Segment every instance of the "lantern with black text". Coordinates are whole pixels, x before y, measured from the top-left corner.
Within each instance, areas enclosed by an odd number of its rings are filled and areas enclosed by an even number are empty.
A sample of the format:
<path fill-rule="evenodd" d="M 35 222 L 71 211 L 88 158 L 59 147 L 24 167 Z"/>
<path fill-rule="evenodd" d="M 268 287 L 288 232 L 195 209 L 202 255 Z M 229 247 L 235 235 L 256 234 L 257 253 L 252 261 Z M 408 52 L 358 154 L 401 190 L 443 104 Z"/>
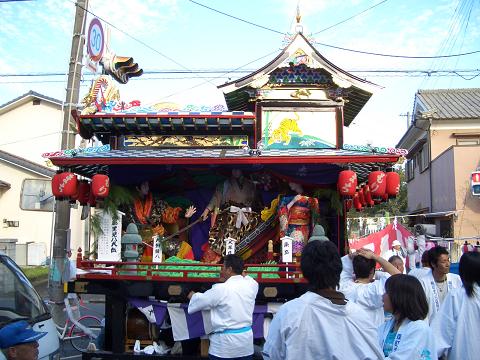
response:
<path fill-rule="evenodd" d="M 104 198 L 108 196 L 109 192 L 109 178 L 107 175 L 101 174 L 97 174 L 92 177 L 91 188 L 91 190 L 95 198 Z"/>
<path fill-rule="evenodd" d="M 78 180 L 76 175 L 70 172 L 58 172 L 52 179 L 52 193 L 56 199 L 69 199 L 74 196 L 75 196 L 77 192 Z"/>
<path fill-rule="evenodd" d="M 387 182 L 386 181 L 386 176 L 385 172 L 377 170 L 370 173 L 368 177 L 368 182 L 372 199 L 377 199 L 381 200 L 386 191 Z"/>
<path fill-rule="evenodd" d="M 387 170 L 386 177 L 386 192 L 390 198 L 394 198 L 399 194 L 400 186 L 400 175 L 396 172 L 391 169 Z"/>
<path fill-rule="evenodd" d="M 78 199 L 79 203 L 83 206 L 87 205 L 90 195 L 90 185 L 88 181 L 86 180 L 82 180 L 79 182 L 78 193 Z"/>
<path fill-rule="evenodd" d="M 357 176 L 355 172 L 351 170 L 344 170 L 339 173 L 339 175 L 337 184 L 337 188 L 341 196 L 346 196 L 350 197 L 354 195 L 356 190 L 357 184 Z"/>
<path fill-rule="evenodd" d="M 370 186 L 367 183 L 363 188 L 363 192 L 366 203 L 366 204 L 368 207 L 372 207 L 375 204 L 371 196 Z"/>
<path fill-rule="evenodd" d="M 480 171 L 473 171 L 471 175 L 471 187 L 472 195 L 475 196 L 480 196 Z"/>
<path fill-rule="evenodd" d="M 357 211 L 362 211 L 363 207 L 361 201 L 360 202 L 360 197 L 359 192 L 356 192 L 353 197 L 353 205 Z"/>

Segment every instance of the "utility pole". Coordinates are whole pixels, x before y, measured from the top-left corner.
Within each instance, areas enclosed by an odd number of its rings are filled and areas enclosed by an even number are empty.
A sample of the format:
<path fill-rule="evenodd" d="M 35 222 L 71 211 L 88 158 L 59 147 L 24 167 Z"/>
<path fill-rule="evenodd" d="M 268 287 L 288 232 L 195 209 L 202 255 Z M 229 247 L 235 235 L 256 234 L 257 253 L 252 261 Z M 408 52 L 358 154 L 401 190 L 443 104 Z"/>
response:
<path fill-rule="evenodd" d="M 76 4 L 75 19 L 73 31 L 72 42 L 66 93 L 66 99 L 63 107 L 64 113 L 64 117 L 61 141 L 61 150 L 75 147 L 75 128 L 72 123 L 71 110 L 76 109 L 79 99 L 79 93 L 82 65 L 84 41 L 84 33 L 88 4 L 88 0 L 77 0 Z M 70 218 L 70 205 L 69 200 L 57 200 L 55 206 L 55 219 L 53 251 L 53 259 L 50 269 L 48 289 L 50 300 L 55 304 L 52 309 L 52 314 L 55 320 L 60 322 L 63 317 L 64 284 L 69 280 L 65 278 L 67 262 L 67 251 L 70 247 L 70 232 L 69 228 Z"/>
<path fill-rule="evenodd" d="M 406 114 L 400 114 L 399 116 L 405 117 L 407 122 L 407 131 L 410 125 L 410 121 L 411 115 L 408 111 Z"/>

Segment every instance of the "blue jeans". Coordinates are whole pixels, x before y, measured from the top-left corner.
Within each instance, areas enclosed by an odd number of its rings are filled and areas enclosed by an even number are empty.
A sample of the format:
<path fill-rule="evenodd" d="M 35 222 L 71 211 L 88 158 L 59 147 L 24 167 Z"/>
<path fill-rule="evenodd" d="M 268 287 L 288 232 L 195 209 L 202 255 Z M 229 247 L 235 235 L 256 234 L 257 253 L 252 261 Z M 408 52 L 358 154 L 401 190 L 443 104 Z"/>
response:
<path fill-rule="evenodd" d="M 219 357 L 209 354 L 209 360 L 222 360 L 226 359 L 231 360 L 252 360 L 253 358 L 253 354 L 248 356 L 239 357 L 229 358 L 223 358 Z"/>

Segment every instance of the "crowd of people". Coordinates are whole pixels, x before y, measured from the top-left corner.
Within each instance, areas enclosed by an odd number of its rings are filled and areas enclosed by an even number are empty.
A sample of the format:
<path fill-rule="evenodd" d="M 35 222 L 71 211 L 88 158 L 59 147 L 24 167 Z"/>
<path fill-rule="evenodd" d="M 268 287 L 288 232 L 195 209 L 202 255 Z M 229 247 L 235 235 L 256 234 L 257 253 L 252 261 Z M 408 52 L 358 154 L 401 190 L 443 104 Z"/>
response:
<path fill-rule="evenodd" d="M 271 322 L 262 353 L 264 359 L 407 359 L 427 360 L 432 359 L 475 359 L 480 352 L 480 343 L 474 339 L 480 334 L 480 253 L 472 252 L 463 254 L 459 266 L 460 276 L 450 273 L 449 253 L 446 248 L 439 246 L 433 248 L 422 256 L 422 268 L 412 270 L 413 275 L 404 274 L 405 265 L 401 256 L 393 254 L 387 260 L 366 249 L 361 249 L 354 254 L 347 255 L 341 258 L 335 245 L 328 241 L 310 241 L 303 249 L 301 259 L 301 270 L 309 285 L 308 291 L 301 296 L 282 305 Z M 225 259 L 222 274 L 226 281 L 203 293 L 190 293 L 189 313 L 207 309 L 211 311 L 214 331 L 210 336 L 210 359 L 253 359 L 252 316 L 258 284 L 243 272 L 243 261 L 235 255 L 228 255 Z"/>
<path fill-rule="evenodd" d="M 300 297 L 283 305 L 273 319 L 263 351 L 264 359 L 298 359 L 300 354 L 303 359 L 414 359 L 422 360 L 435 359 L 477 359 L 480 353 L 480 343 L 477 339 L 480 333 L 480 252 L 468 252 L 462 255 L 459 266 L 460 276 L 450 273 L 449 253 L 446 248 L 439 246 L 430 249 L 422 258 L 422 269 L 414 270 L 414 276 L 403 274 L 403 268 L 399 262 L 402 258 L 393 254 L 388 261 L 364 249 L 340 259 L 334 245 L 329 242 L 312 242 L 305 247 L 301 260 L 302 271 L 310 286 L 309 291 Z M 375 271 L 378 262 L 384 271 Z"/>
<path fill-rule="evenodd" d="M 387 260 L 364 248 L 341 258 L 335 245 L 327 240 L 309 241 L 302 251 L 301 270 L 309 286 L 305 294 L 282 305 L 271 322 L 262 353 L 264 359 L 414 359 L 422 360 L 439 359 L 477 359 L 480 353 L 480 252 L 465 252 L 460 259 L 459 276 L 449 272 L 450 266 L 449 254 L 446 248 L 437 246 L 422 255 L 422 268 L 410 270 L 411 275 L 403 273 L 402 258 L 394 254 Z M 210 337 L 209 359 L 252 359 L 254 354 L 252 319 L 259 284 L 244 272 L 243 260 L 238 255 L 226 255 L 221 275 L 224 281 L 203 293 L 189 293 L 188 313 L 210 310 L 213 330 Z M 25 321 L 10 324 L 0 329 L 0 348 L 7 359 L 35 359 L 38 354 L 38 340 L 46 334 L 34 331 Z"/>

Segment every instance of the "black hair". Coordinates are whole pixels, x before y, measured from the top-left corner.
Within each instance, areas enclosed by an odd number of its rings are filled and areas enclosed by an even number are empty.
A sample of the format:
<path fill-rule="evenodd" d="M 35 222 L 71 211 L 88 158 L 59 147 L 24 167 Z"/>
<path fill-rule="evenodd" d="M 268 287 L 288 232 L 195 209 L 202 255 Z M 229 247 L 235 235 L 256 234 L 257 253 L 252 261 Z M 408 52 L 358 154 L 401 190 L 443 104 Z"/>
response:
<path fill-rule="evenodd" d="M 427 251 L 424 251 L 421 257 L 421 260 L 422 266 L 431 266 L 430 263 L 430 250 L 425 250 Z"/>
<path fill-rule="evenodd" d="M 225 268 L 231 267 L 234 273 L 238 275 L 242 274 L 242 273 L 244 269 L 244 262 L 242 258 L 235 254 L 229 254 L 224 257 L 224 264 Z"/>
<path fill-rule="evenodd" d="M 441 255 L 447 255 L 448 257 L 449 253 L 448 250 L 444 247 L 440 246 L 436 246 L 436 247 L 430 249 L 428 257 L 429 257 L 429 264 L 432 269 L 434 264 L 436 266 Z"/>
<path fill-rule="evenodd" d="M 459 274 L 468 297 L 472 297 L 474 294 L 474 286 L 475 282 L 480 287 L 480 253 L 476 252 L 466 252 L 460 257 L 459 266 Z"/>
<path fill-rule="evenodd" d="M 341 258 L 335 245 L 329 241 L 314 241 L 309 243 L 303 248 L 301 259 L 301 269 L 303 274 L 310 284 L 310 289 L 314 291 L 324 289 L 335 289 L 339 284 L 342 267 Z"/>
<path fill-rule="evenodd" d="M 412 321 L 421 320 L 426 318 L 429 309 L 428 304 L 424 290 L 419 280 L 413 276 L 402 274 L 395 274 L 388 278 L 385 284 L 385 290 L 389 297 L 393 309 L 393 313 L 396 317 L 398 322 L 401 323 L 406 318 Z"/>
<path fill-rule="evenodd" d="M 398 260 L 402 261 L 403 264 L 403 260 L 399 257 L 400 256 L 395 255 L 391 256 L 388 260 L 388 262 L 394 264 L 392 263 L 396 260 Z"/>
<path fill-rule="evenodd" d="M 372 271 L 374 271 L 376 265 L 376 261 L 373 259 L 369 259 L 365 257 L 360 255 L 355 255 L 352 261 L 354 273 L 357 279 L 360 278 L 368 278 L 370 275 Z"/>

